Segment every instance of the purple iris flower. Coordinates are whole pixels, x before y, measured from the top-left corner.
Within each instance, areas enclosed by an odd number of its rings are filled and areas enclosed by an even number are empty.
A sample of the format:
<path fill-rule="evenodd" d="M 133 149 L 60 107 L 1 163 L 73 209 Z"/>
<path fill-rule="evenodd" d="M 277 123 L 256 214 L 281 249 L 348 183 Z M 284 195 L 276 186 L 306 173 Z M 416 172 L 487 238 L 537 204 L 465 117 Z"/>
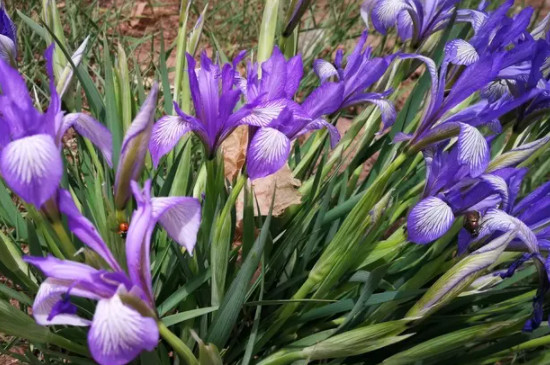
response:
<path fill-rule="evenodd" d="M 480 211 L 497 205 L 502 201 L 498 192 L 488 181 L 497 178 L 492 175 L 473 176 L 468 166 L 462 165 L 459 158 L 459 146 L 454 146 L 447 153 L 442 146 L 437 149 L 431 149 L 424 151 L 427 171 L 426 185 L 422 200 L 413 207 L 409 214 L 407 221 L 407 228 L 409 239 L 413 242 L 421 244 L 432 242 L 445 234 L 458 216 L 462 215 L 469 211 Z"/>
<path fill-rule="evenodd" d="M 454 136 L 458 135 L 458 158 L 460 163 L 469 167 L 472 178 L 478 176 L 486 169 L 489 162 L 489 147 L 484 137 L 477 128 L 485 125 L 493 132 L 500 132 L 501 128 L 499 117 L 521 106 L 542 92 L 540 88 L 532 88 L 526 87 L 518 96 L 507 96 L 492 100 L 483 98 L 483 93 L 480 93 L 481 99 L 477 102 L 455 113 L 454 108 L 470 97 L 474 97 L 496 79 L 504 68 L 512 66 L 511 60 L 519 61 L 526 57 L 535 57 L 536 47 L 527 47 L 528 52 L 524 53 L 521 47 L 522 57 L 516 57 L 517 48 L 501 52 L 497 52 L 480 56 L 472 45 L 463 40 L 457 39 L 448 43 L 445 48 L 445 56 L 438 75 L 434 62 L 424 56 L 412 55 L 402 55 L 403 58 L 416 58 L 425 62 L 432 79 L 432 88 L 429 102 L 422 117 L 420 124 L 413 135 L 398 134 L 395 141 L 409 140 L 413 149 L 421 150 Z M 448 69 L 451 75 L 458 70 L 455 66 L 465 66 L 450 89 L 446 91 L 446 78 Z M 534 73 L 537 67 L 531 67 L 530 73 Z"/>
<path fill-rule="evenodd" d="M 25 257 L 25 261 L 39 268 L 47 277 L 40 287 L 33 305 L 33 316 L 39 325 L 60 325 L 91 326 L 88 335 L 88 346 L 93 357 L 98 363 L 113 365 L 129 363 L 144 350 L 151 351 L 156 347 L 159 337 L 152 284 L 149 254 L 152 234 L 157 222 L 161 224 L 172 238 L 192 252 L 200 223 L 200 203 L 195 198 L 179 197 L 151 198 L 151 182 L 147 181 L 142 191 L 136 182 L 132 182 L 132 189 L 138 205 L 132 216 L 126 240 L 126 259 L 128 270 L 124 271 L 98 233 L 92 223 L 79 212 L 68 191 L 59 190 L 59 203 L 60 211 L 67 216 L 68 224 L 72 232 L 93 251 L 105 261 L 104 268 L 95 268 L 82 263 L 51 257 Z M 99 301 L 91 321 L 78 315 L 76 306 L 70 302 L 70 297 L 80 297 Z"/>
<path fill-rule="evenodd" d="M 177 116 L 166 116 L 162 118 L 153 126 L 152 137 L 149 144 L 149 148 L 155 165 L 158 165 L 160 158 L 173 149 L 183 135 L 189 132 L 195 133 L 201 140 L 206 150 L 207 155 L 212 158 L 223 141 L 238 125 L 243 124 L 242 119 L 251 113 L 252 105 L 246 105 L 236 109 L 242 93 L 236 86 L 234 81 L 237 75 L 236 66 L 244 56 L 244 52 L 241 52 L 232 64 L 226 63 L 221 68 L 203 52 L 201 56 L 201 67 L 195 70 L 195 61 L 191 55 L 187 54 L 189 80 L 192 99 L 195 109 L 196 117 L 186 114 L 174 103 Z"/>
<path fill-rule="evenodd" d="M 7 13 L 5 9 L 2 1 L 0 0 L 0 58 L 5 60 L 7 62 L 14 64 L 17 57 L 17 44 L 16 29 L 15 25 Z"/>
<path fill-rule="evenodd" d="M 267 176 L 276 172 L 284 165 L 290 152 L 291 141 L 301 135 L 310 131 L 325 128 L 329 130 L 333 147 L 339 141 L 339 134 L 335 127 L 322 118 L 323 115 L 330 114 L 341 108 L 344 87 L 342 83 L 325 83 L 313 91 L 304 101 L 301 105 L 294 101 L 294 96 L 299 87 L 303 72 L 302 60 L 300 55 L 295 56 L 287 61 L 279 49 L 275 47 L 271 57 L 261 65 L 261 78 L 258 72 L 259 67 L 257 63 L 248 65 L 246 79 L 238 77 L 236 82 L 246 98 L 247 102 L 251 109 L 251 113 L 242 119 L 241 123 L 251 126 L 251 139 L 247 153 L 247 171 L 250 178 L 255 179 Z"/>
<path fill-rule="evenodd" d="M 339 49 L 336 54 L 334 65 L 324 60 L 320 59 L 315 60 L 314 65 L 314 69 L 321 80 L 323 84 L 332 77 L 344 84 L 343 98 L 341 108 L 343 108 L 366 102 L 374 104 L 380 108 L 384 129 L 392 125 L 396 117 L 396 112 L 392 103 L 385 98 L 393 91 L 390 89 L 380 93 L 365 91 L 375 83 L 380 80 L 389 67 L 392 62 L 398 55 L 394 54 L 390 56 L 371 58 L 372 47 L 365 47 L 368 34 L 365 29 L 362 34 L 354 50 L 347 58 L 345 68 L 342 64 L 343 60 L 343 50 Z"/>
<path fill-rule="evenodd" d="M 371 22 L 373 26 L 379 33 L 386 34 L 389 28 L 396 27 L 398 34 L 402 41 L 411 40 L 412 45 L 418 45 L 425 40 L 432 34 L 440 30 L 445 28 L 453 14 L 454 6 L 459 0 L 365 0 L 361 7 L 361 14 L 368 27 Z M 463 14 L 464 21 L 470 21 L 468 14 Z"/>
<path fill-rule="evenodd" d="M 52 197 L 57 189 L 63 173 L 63 162 L 61 157 L 62 137 L 69 127 L 74 127 L 78 133 L 92 141 L 102 152 L 107 162 L 111 164 L 111 135 L 108 129 L 88 115 L 81 113 L 72 113 L 65 115 L 61 110 L 61 102 L 54 83 L 52 60 L 53 48 L 52 44 L 44 54 L 47 61 L 47 70 L 50 80 L 50 89 L 51 97 L 50 104 L 45 113 L 36 110 L 33 101 L 29 95 L 24 80 L 17 71 L 0 58 L 0 87 L 2 91 L 0 95 L 0 171 L 8 186 L 25 201 L 39 208 Z"/>
<path fill-rule="evenodd" d="M 499 274 L 503 277 L 510 277 L 525 262 L 530 259 L 535 260 L 535 264 L 540 267 L 541 278 L 539 288 L 533 302 L 534 314 L 525 324 L 524 331 L 531 331 L 537 328 L 542 322 L 544 295 L 550 288 L 548 277 L 550 272 L 550 257 L 545 260 L 539 251 L 548 251 L 550 247 L 550 229 L 548 225 L 550 221 L 550 183 L 543 184 L 522 199 L 517 199 L 522 181 L 527 171 L 526 169 L 514 169 L 506 168 L 496 172 L 503 176 L 508 176 L 509 182 L 506 189 L 502 188 L 503 202 L 498 208 L 492 208 L 485 212 L 483 216 L 481 230 L 479 236 L 474 239 L 464 232 L 459 233 L 459 245 L 466 247 L 473 241 L 489 240 L 502 233 L 517 229 L 518 233 L 515 239 L 509 244 L 511 248 L 526 246 L 529 253 L 524 254 L 505 271 Z"/>
<path fill-rule="evenodd" d="M 277 118 L 281 111 L 287 107 L 298 112 L 299 106 L 293 100 L 295 95 L 298 90 L 303 74 L 303 65 L 301 55 L 297 55 L 291 58 L 287 61 L 278 47 L 274 47 L 271 57 L 261 64 L 261 76 L 260 76 L 258 63 L 248 63 L 246 79 L 236 74 L 235 82 L 245 97 L 247 104 L 253 106 L 252 112 L 243 118 L 241 123 L 249 125 L 253 127 L 265 127 L 273 120 Z"/>
<path fill-rule="evenodd" d="M 407 227 L 409 239 L 413 242 L 423 244 L 437 239 L 447 232 L 457 217 L 471 211 L 479 212 L 483 218 L 498 207 L 506 211 L 510 208 L 519 191 L 519 184 L 525 173 L 525 170 L 513 168 L 518 164 L 525 160 L 536 150 L 549 141 L 549 137 L 521 146 L 506 153 L 502 158 L 494 160 L 494 169 L 477 174 L 473 174 L 471 169 L 460 161 L 460 141 L 447 152 L 442 144 L 424 151 L 426 161 L 427 175 L 425 188 L 422 200 L 412 208 L 407 219 Z M 459 252 L 464 252 L 473 237 L 463 228 L 459 234 Z M 532 251 L 536 251 L 536 242 L 531 236 L 520 229 L 518 237 L 527 244 Z M 478 237 L 483 237 L 481 229 Z M 476 129 L 470 126 L 466 128 Z"/>

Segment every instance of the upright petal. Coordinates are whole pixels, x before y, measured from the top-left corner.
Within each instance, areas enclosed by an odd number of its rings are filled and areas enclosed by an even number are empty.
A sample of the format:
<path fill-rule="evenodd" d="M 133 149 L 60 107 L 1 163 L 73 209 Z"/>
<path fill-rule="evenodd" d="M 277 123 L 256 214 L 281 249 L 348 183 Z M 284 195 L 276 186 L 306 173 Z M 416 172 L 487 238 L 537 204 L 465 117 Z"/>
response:
<path fill-rule="evenodd" d="M 102 153 L 109 166 L 112 166 L 112 137 L 110 131 L 104 125 L 85 113 L 69 113 L 63 119 L 62 126 L 57 136 L 58 138 L 57 142 L 60 143 L 61 138 L 68 128 L 72 127 L 82 136 L 89 139 L 93 144 L 97 146 Z"/>
<path fill-rule="evenodd" d="M 37 323 L 41 325 L 61 325 L 84 326 L 89 326 L 91 322 L 75 314 L 65 313 L 60 313 L 52 318 L 48 319 L 55 305 L 70 291 L 72 295 L 84 297 L 91 299 L 101 299 L 92 293 L 75 288 L 71 288 L 65 281 L 49 278 L 41 284 L 33 304 L 33 316 Z"/>
<path fill-rule="evenodd" d="M 39 134 L 16 140 L 8 144 L 3 150 L 1 154 L 0 168 L 5 181 L 12 190 L 27 202 L 39 207 L 53 195 L 59 185 L 63 172 L 63 166 L 59 150 L 51 136 L 44 134 Z"/>
<path fill-rule="evenodd" d="M 247 158 L 247 171 L 251 179 L 255 179 L 267 176 L 276 172 L 284 165 L 290 152 L 290 141 L 284 133 L 272 128 L 261 128 L 254 136 L 250 143 Z"/>
<path fill-rule="evenodd" d="M 262 71 L 262 76 L 260 86 L 261 90 L 260 92 L 264 94 L 267 100 L 271 100 L 277 98 L 286 97 L 285 89 L 287 73 L 286 68 L 286 61 L 282 53 L 278 47 L 274 47 L 271 57 L 261 65 Z"/>
<path fill-rule="evenodd" d="M 198 200 L 194 198 L 184 197 L 161 197 L 152 199 L 152 210 L 153 219 L 158 220 L 173 240 L 185 247 L 190 254 L 192 254 L 196 241 L 198 231 L 200 226 L 201 214 L 201 206 Z"/>
<path fill-rule="evenodd" d="M 451 226 L 455 218 L 452 209 L 443 201 L 436 197 L 428 197 L 419 202 L 410 212 L 407 221 L 407 228 L 409 239 L 413 242 L 421 244 L 428 243 L 437 239 L 446 233 Z"/>
<path fill-rule="evenodd" d="M 154 319 L 149 317 L 144 317 L 134 309 L 124 304 L 117 293 L 116 295 L 108 299 L 103 299 L 98 302 L 88 336 L 88 342 L 91 353 L 95 361 L 103 365 L 120 365 L 128 363 L 138 356 L 143 350 L 152 351 L 157 345 L 159 338 L 159 333 L 157 325 Z"/>
<path fill-rule="evenodd" d="M 151 135 L 155 112 L 158 94 L 158 84 L 155 82 L 148 96 L 127 132 L 122 144 L 120 159 L 116 174 L 114 194 L 115 198 L 115 205 L 117 209 L 123 209 L 125 206 L 131 194 L 130 189 L 130 181 L 138 179 L 144 166 L 145 158 Z"/>
<path fill-rule="evenodd" d="M 293 57 L 287 61 L 286 68 L 286 78 L 285 93 L 287 98 L 292 99 L 298 90 L 303 74 L 303 65 L 301 56 L 300 54 Z"/>
<path fill-rule="evenodd" d="M 136 181 L 130 182 L 133 193 L 138 205 L 131 218 L 129 228 L 126 239 L 126 252 L 128 271 L 130 278 L 135 285 L 139 286 L 146 295 L 151 305 L 155 304 L 152 289 L 152 283 L 150 265 L 150 251 L 151 237 L 154 227 L 155 222 L 152 213 L 152 207 L 150 191 L 152 182 L 148 179 L 142 191 Z"/>
<path fill-rule="evenodd" d="M 486 169 L 489 163 L 490 157 L 489 147 L 483 135 L 474 127 L 460 122 L 460 130 L 458 140 L 458 160 L 460 164 L 468 166 L 472 177 L 476 177 L 482 174 Z"/>
<path fill-rule="evenodd" d="M 340 82 L 336 83 L 332 82 L 326 82 L 314 90 L 306 99 L 303 103 L 302 106 L 309 116 L 313 119 L 315 119 L 324 115 L 333 113 L 339 109 L 343 100 L 344 85 Z"/>
<path fill-rule="evenodd" d="M 85 217 L 81 214 L 68 191 L 60 189 L 59 193 L 59 208 L 61 212 L 67 216 L 69 229 L 84 243 L 102 257 L 111 268 L 115 271 L 123 271 L 92 223 Z"/>

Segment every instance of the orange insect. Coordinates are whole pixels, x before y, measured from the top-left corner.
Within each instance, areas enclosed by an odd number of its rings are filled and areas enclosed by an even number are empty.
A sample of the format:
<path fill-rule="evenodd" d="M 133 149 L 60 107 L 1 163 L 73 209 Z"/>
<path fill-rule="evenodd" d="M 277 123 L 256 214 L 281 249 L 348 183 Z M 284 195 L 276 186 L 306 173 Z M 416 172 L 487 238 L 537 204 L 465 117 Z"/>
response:
<path fill-rule="evenodd" d="M 129 224 L 126 222 L 122 222 L 119 224 L 119 228 L 118 233 L 122 239 L 124 239 L 126 238 L 129 227 Z"/>

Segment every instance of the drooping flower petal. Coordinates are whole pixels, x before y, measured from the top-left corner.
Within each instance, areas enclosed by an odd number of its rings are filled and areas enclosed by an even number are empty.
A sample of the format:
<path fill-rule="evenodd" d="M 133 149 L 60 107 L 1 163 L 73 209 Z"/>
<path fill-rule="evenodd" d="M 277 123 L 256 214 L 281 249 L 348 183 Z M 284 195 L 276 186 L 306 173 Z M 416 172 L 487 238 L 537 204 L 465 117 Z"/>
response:
<path fill-rule="evenodd" d="M 111 268 L 115 271 L 123 271 L 92 223 L 85 217 L 81 214 L 68 191 L 61 189 L 58 193 L 59 205 L 60 212 L 67 216 L 69 229 L 84 243 L 102 257 Z"/>
<path fill-rule="evenodd" d="M 490 157 L 489 147 L 483 135 L 474 127 L 460 122 L 460 130 L 458 140 L 458 160 L 460 164 L 468 166 L 472 177 L 476 177 L 482 174 L 486 169 L 489 163 Z"/>
<path fill-rule="evenodd" d="M 0 1 L 0 58 L 3 58 L 7 62 L 14 63 L 17 57 L 17 46 L 16 29 L 15 25 L 6 12 L 2 3 Z"/>
<path fill-rule="evenodd" d="M 334 76 L 337 77 L 339 76 L 337 69 L 331 63 L 321 59 L 316 59 L 318 60 L 315 60 L 313 65 L 314 69 L 315 72 L 321 81 L 321 82 L 325 82 L 328 79 Z"/>
<path fill-rule="evenodd" d="M 87 265 L 78 262 L 58 259 L 52 256 L 42 257 L 25 256 L 24 260 L 40 269 L 43 272 L 45 276 L 60 280 L 89 282 L 93 282 L 96 276 L 99 272 L 98 270 Z"/>
<path fill-rule="evenodd" d="M 322 118 L 317 118 L 306 125 L 303 130 L 299 132 L 296 136 L 299 136 L 312 131 L 325 128 L 329 131 L 331 146 L 332 149 L 336 146 L 340 139 L 340 134 L 337 128 Z"/>
<path fill-rule="evenodd" d="M 7 63 L 8 62 L 12 64 L 15 64 L 15 60 L 17 56 L 16 44 L 8 37 L 1 34 L 0 35 L 0 58 L 4 59 Z"/>
<path fill-rule="evenodd" d="M 62 325 L 85 326 L 89 326 L 91 322 L 75 314 L 65 313 L 56 314 L 53 318 L 48 319 L 55 305 L 70 291 L 71 295 L 89 298 L 90 299 L 100 299 L 100 297 L 86 291 L 71 287 L 60 280 L 48 278 L 41 284 L 33 304 L 33 316 L 37 323 L 41 325 Z"/>
<path fill-rule="evenodd" d="M 374 26 L 377 31 L 383 34 L 386 34 L 387 30 L 395 25 L 397 21 L 399 13 L 408 7 L 407 3 L 402 0 L 379 0 L 381 1 L 376 1 L 372 11 L 371 19 Z"/>
<path fill-rule="evenodd" d="M 93 144 L 97 146 L 102 153 L 109 166 L 112 166 L 112 137 L 110 132 L 104 125 L 85 113 L 69 113 L 63 119 L 62 126 L 58 134 L 58 143 L 60 143 L 62 137 L 68 128 L 72 127 L 82 136 L 89 139 Z"/>
<path fill-rule="evenodd" d="M 118 294 L 108 299 L 103 299 L 98 302 L 90 329 L 88 335 L 88 342 L 91 353 L 95 361 L 103 365 L 121 365 L 130 362 L 144 350 L 151 351 L 156 347 L 159 339 L 159 333 L 158 328 L 154 319 L 149 317 L 144 317 L 134 309 L 124 304 Z"/>
<path fill-rule="evenodd" d="M 479 60 L 479 56 L 477 52 L 474 47 L 467 42 L 461 39 L 453 40 L 446 44 L 445 49 L 445 55 L 448 61 L 451 63 L 459 65 L 469 65 Z"/>
<path fill-rule="evenodd" d="M 149 144 L 149 148 L 154 166 L 157 167 L 161 158 L 175 147 L 183 135 L 192 130 L 193 130 L 192 125 L 179 116 L 164 116 L 154 124 L 151 137 Z"/>
<path fill-rule="evenodd" d="M 196 241 L 201 219 L 201 206 L 198 200 L 194 198 L 184 197 L 161 197 L 152 199 L 152 211 L 153 219 L 159 220 L 161 224 L 168 233 L 171 238 L 186 248 L 189 253 L 192 254 Z"/>
<path fill-rule="evenodd" d="M 59 150 L 51 136 L 44 134 L 39 134 L 19 139 L 11 142 L 4 148 L 1 154 L 0 168 L 5 181 L 12 190 L 27 202 L 39 207 L 53 195 L 59 185 L 63 172 L 63 166 Z"/>
<path fill-rule="evenodd" d="M 397 114 L 394 106 L 392 102 L 380 96 L 380 94 L 370 93 L 365 94 L 360 94 L 354 97 L 347 100 L 344 105 L 345 107 L 352 105 L 365 102 L 371 103 L 375 105 L 379 108 L 381 115 L 384 130 L 389 127 L 393 125 Z"/>
<path fill-rule="evenodd" d="M 242 124 L 259 127 L 265 127 L 269 125 L 269 123 L 278 117 L 282 110 L 290 104 L 289 100 L 282 98 L 279 99 L 271 100 L 261 103 L 253 108 L 250 113 L 239 121 L 239 124 Z"/>
<path fill-rule="evenodd" d="M 454 220 L 454 215 L 452 209 L 443 201 L 436 197 L 428 197 L 419 202 L 410 212 L 407 221 L 407 230 L 409 238 L 412 242 L 421 244 L 428 243 L 435 240 L 445 234 L 451 226 Z"/>
<path fill-rule="evenodd" d="M 270 128 L 261 128 L 254 136 L 249 146 L 249 150 L 247 156 L 247 170 L 250 178 L 255 179 L 267 176 L 276 172 L 284 165 L 290 152 L 290 141 L 286 135 L 276 129 Z"/>
<path fill-rule="evenodd" d="M 488 184 L 494 191 L 500 195 L 501 199 L 501 209 L 506 211 L 510 202 L 509 197 L 509 192 L 508 186 L 505 180 L 501 177 L 496 175 L 491 174 L 481 175 L 481 179 Z"/>
<path fill-rule="evenodd" d="M 530 252 L 538 252 L 538 248 L 537 239 L 535 235 L 521 220 L 509 215 L 503 211 L 496 209 L 489 209 L 483 217 L 482 227 L 479 234 L 480 237 L 484 237 L 496 231 L 509 232 L 514 230 L 518 230 L 517 236 L 527 247 Z"/>

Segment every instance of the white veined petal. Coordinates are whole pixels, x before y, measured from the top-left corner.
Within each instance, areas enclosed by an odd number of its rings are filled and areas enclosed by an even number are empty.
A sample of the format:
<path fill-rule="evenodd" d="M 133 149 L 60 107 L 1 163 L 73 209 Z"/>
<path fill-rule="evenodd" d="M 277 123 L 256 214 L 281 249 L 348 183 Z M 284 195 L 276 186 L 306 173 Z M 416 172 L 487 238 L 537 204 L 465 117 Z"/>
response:
<path fill-rule="evenodd" d="M 250 144 L 247 161 L 247 168 L 250 178 L 253 179 L 264 177 L 274 173 L 280 169 L 286 162 L 290 149 L 290 141 L 284 133 L 272 128 L 261 128 L 254 136 Z"/>
<path fill-rule="evenodd" d="M 288 106 L 287 99 L 277 99 L 275 100 L 269 101 L 261 104 L 254 108 L 251 113 L 242 119 L 238 124 L 242 124 L 260 127 L 266 127 L 272 121 L 277 118 L 283 109 Z"/>
<path fill-rule="evenodd" d="M 428 197 L 419 202 L 410 212 L 407 222 L 407 229 L 410 241 L 421 244 L 430 242 L 442 236 L 450 227 L 454 219 L 454 215 L 452 209 L 442 200 L 436 197 Z"/>
<path fill-rule="evenodd" d="M 117 365 L 126 364 L 135 358 L 143 350 L 151 351 L 156 347 L 159 337 L 158 327 L 154 319 L 149 317 L 144 317 L 139 313 L 122 302 L 119 295 L 115 294 L 113 297 L 99 301 L 94 315 L 92 325 L 88 334 L 88 342 L 91 354 L 96 361 L 101 364 Z"/>
<path fill-rule="evenodd" d="M 162 197 L 152 199 L 153 218 L 158 219 L 171 238 L 185 247 L 190 254 L 192 254 L 196 241 L 198 231 L 200 226 L 201 214 L 201 207 L 198 200 L 194 198 L 184 197 Z"/>
<path fill-rule="evenodd" d="M 489 147 L 484 137 L 476 128 L 464 123 L 459 123 L 460 127 L 460 131 L 458 139 L 458 160 L 460 164 L 468 166 L 471 177 L 476 177 L 482 174 L 488 166 L 490 155 Z"/>
<path fill-rule="evenodd" d="M 334 66 L 331 63 L 321 59 L 318 59 L 314 61 L 314 70 L 318 77 L 320 78 L 321 82 L 323 82 L 333 76 L 339 77 L 338 76 L 338 72 Z"/>
<path fill-rule="evenodd" d="M 448 61 L 454 64 L 461 65 L 469 65 L 479 60 L 479 56 L 475 48 L 467 42 L 461 39 L 456 39 L 447 43 L 445 49 L 445 53 Z"/>
<path fill-rule="evenodd" d="M 164 116 L 154 124 L 149 145 L 149 147 L 154 165 L 157 166 L 160 158 L 173 149 L 183 135 L 191 130 L 189 123 L 186 123 L 180 116 Z"/>
<path fill-rule="evenodd" d="M 51 197 L 57 188 L 62 177 L 63 169 L 60 153 L 51 136 L 44 134 L 39 134 L 16 140 L 8 144 L 2 152 L 1 159 L 1 170 L 4 178 L 11 189 L 29 203 L 39 207 L 47 200 Z"/>
<path fill-rule="evenodd" d="M 381 23 L 387 28 L 391 27 L 396 23 L 399 12 L 407 7 L 407 4 L 402 0 L 379 0 L 375 6 L 373 10 L 373 16 L 376 16 L 377 20 Z"/>
<path fill-rule="evenodd" d="M 50 320 L 48 318 L 55 304 L 62 299 L 62 295 L 66 294 L 69 289 L 69 285 L 65 285 L 62 281 L 49 278 L 41 284 L 33 305 L 33 316 L 37 323 L 41 325 L 61 325 L 84 326 L 89 326 L 91 321 L 82 318 L 75 314 L 69 314 L 63 313 L 57 315 Z M 73 288 L 70 293 L 76 296 L 81 296 L 93 299 L 98 299 L 91 294 L 79 289 Z"/>

